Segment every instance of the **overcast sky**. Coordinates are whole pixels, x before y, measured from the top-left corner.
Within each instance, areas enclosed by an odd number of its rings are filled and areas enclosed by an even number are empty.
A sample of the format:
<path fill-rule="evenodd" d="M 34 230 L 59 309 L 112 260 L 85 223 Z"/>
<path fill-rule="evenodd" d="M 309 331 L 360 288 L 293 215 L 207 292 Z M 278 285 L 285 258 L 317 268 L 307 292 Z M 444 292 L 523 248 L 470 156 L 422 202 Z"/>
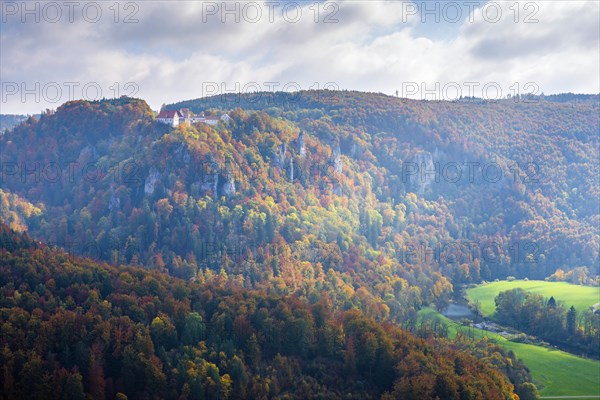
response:
<path fill-rule="evenodd" d="M 1 113 L 37 113 L 75 98 L 113 97 L 125 94 L 143 98 L 156 110 L 163 104 L 231 91 L 332 88 L 379 92 L 413 98 L 453 98 L 461 94 L 493 98 L 518 93 L 600 92 L 600 2 L 595 0 L 581 1 L 418 1 L 414 2 L 382 1 L 291 2 L 111 1 L 1 1 L 0 76 L 2 83 Z"/>

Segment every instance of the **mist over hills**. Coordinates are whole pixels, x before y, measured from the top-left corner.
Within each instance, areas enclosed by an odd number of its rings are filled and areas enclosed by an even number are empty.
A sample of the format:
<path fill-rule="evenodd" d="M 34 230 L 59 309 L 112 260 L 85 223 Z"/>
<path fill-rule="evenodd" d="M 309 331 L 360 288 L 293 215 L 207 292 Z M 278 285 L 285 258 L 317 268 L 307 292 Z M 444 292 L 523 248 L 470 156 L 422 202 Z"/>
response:
<path fill-rule="evenodd" d="M 6 131 L 16 126 L 27 119 L 29 117 L 26 115 L 2 114 L 0 114 L 0 135 Z"/>

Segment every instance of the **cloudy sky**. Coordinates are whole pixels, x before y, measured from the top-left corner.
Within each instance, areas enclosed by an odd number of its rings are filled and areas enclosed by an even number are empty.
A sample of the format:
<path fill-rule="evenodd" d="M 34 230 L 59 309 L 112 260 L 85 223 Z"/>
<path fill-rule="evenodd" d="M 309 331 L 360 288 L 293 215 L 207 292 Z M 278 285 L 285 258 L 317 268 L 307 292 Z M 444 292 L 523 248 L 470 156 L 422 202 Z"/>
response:
<path fill-rule="evenodd" d="M 283 90 L 334 88 L 378 92 L 405 97 L 451 99 L 461 94 L 492 98 L 518 93 L 600 93 L 600 1 L 405 1 L 245 1 L 241 2 L 205 1 L 1 1 L 0 46 L 1 113 L 35 113 L 47 108 L 54 108 L 71 99 L 132 95 L 146 99 L 155 110 L 162 104 L 230 91 Z"/>

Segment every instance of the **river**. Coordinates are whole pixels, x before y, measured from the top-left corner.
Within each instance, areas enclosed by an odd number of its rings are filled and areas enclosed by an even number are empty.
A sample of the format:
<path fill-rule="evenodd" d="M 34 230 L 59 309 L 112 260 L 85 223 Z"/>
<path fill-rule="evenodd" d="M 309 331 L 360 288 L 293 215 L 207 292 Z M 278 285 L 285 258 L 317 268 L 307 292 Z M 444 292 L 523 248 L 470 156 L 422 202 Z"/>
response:
<path fill-rule="evenodd" d="M 451 319 L 456 320 L 464 318 L 471 319 L 475 318 L 473 313 L 466 305 L 454 303 L 450 303 L 441 313 L 446 317 Z"/>

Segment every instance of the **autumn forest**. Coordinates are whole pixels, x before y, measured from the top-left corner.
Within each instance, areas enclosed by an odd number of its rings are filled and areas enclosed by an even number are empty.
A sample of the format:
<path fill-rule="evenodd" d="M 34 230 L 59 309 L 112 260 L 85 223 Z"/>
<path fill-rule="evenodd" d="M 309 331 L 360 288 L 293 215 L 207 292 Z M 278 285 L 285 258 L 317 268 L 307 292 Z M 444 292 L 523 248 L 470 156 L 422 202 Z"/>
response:
<path fill-rule="evenodd" d="M 599 111 L 598 96 L 576 95 L 533 96 L 492 101 L 467 98 L 454 101 L 416 101 L 374 93 L 323 90 L 292 93 L 229 94 L 165 105 L 164 109 L 231 117 L 213 126 L 202 123 L 161 124 L 144 100 L 126 97 L 96 101 L 73 101 L 29 119 L 1 134 L 0 203 L 0 354 L 2 399 L 342 399 L 536 399 L 538 394 L 528 367 L 513 353 L 491 341 L 449 337 L 408 328 L 428 306 L 440 312 L 464 298 L 465 287 L 502 279 L 563 280 L 587 286 L 599 284 Z M 592 310 L 573 310 L 542 297 L 516 291 L 502 293 L 496 315 L 505 325 L 591 353 L 597 352 L 600 336 L 600 315 Z"/>

